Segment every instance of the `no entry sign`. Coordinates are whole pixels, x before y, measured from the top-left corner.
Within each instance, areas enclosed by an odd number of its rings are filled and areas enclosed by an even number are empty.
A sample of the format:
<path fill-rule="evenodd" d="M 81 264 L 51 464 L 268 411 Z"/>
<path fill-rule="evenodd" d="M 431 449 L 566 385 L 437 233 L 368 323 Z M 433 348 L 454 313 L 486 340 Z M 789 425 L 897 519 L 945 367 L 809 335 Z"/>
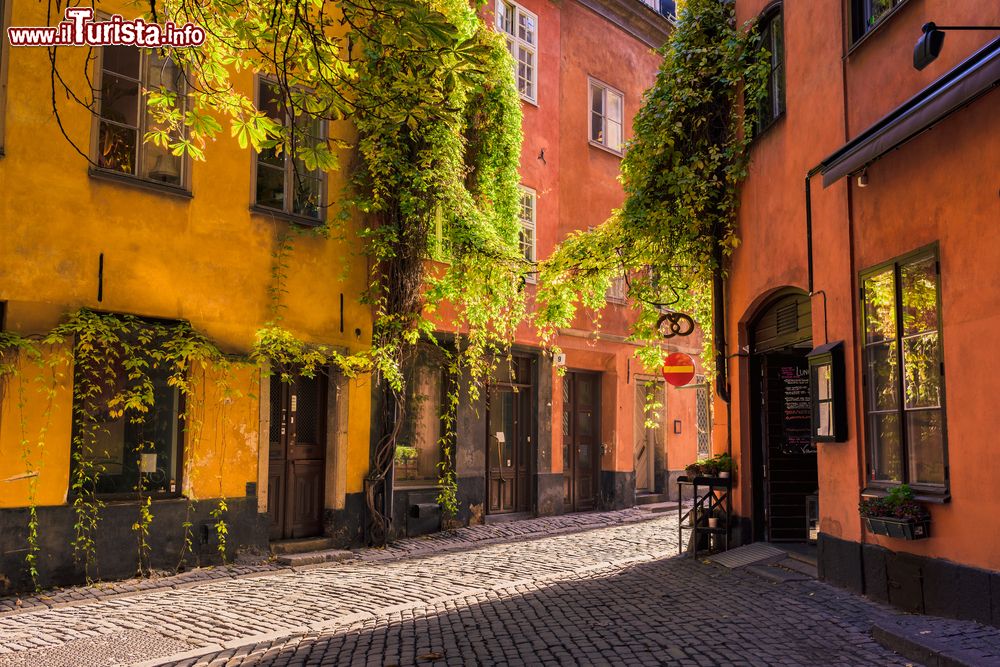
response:
<path fill-rule="evenodd" d="M 666 358 L 663 370 L 663 375 L 666 381 L 672 385 L 680 387 L 689 383 L 695 375 L 695 365 L 693 360 L 689 355 L 682 353 L 676 352 L 671 354 Z"/>

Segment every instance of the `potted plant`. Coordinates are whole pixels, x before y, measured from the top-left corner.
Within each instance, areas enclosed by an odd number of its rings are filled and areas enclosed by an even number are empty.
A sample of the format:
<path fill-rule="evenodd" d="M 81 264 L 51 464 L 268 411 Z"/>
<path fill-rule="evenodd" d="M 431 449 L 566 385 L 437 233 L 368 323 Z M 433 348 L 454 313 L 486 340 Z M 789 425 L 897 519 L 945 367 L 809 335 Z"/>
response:
<path fill-rule="evenodd" d="M 859 504 L 859 511 L 869 531 L 874 534 L 909 540 L 924 539 L 930 536 L 930 515 L 926 508 L 915 500 L 912 489 L 905 483 L 891 489 L 885 497 L 864 497 Z"/>
<path fill-rule="evenodd" d="M 720 466 L 718 461 L 714 458 L 700 461 L 699 462 L 703 476 L 708 477 L 717 477 L 720 471 Z"/>
<path fill-rule="evenodd" d="M 735 469 L 734 463 L 731 457 L 728 453 L 723 453 L 714 457 L 719 473 L 720 478 L 729 478 Z"/>
<path fill-rule="evenodd" d="M 686 476 L 691 479 L 701 476 L 702 472 L 701 466 L 699 462 L 693 462 L 695 463 L 688 464 L 685 469 Z"/>

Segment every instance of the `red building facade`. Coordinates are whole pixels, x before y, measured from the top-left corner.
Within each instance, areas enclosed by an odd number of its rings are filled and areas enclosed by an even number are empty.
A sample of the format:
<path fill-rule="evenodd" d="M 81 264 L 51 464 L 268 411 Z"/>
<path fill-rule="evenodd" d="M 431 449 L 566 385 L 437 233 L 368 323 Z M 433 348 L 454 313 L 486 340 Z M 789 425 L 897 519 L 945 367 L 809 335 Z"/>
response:
<path fill-rule="evenodd" d="M 1000 623 L 1000 536 L 984 527 L 995 524 L 996 502 L 989 481 L 989 435 L 1000 427 L 991 392 L 1000 358 L 986 343 L 997 322 L 995 269 L 1000 258 L 994 227 L 1000 216 L 996 177 L 1000 171 L 1000 92 L 1000 44 L 995 31 L 948 31 L 941 55 L 919 71 L 914 65 L 914 48 L 924 25 L 1000 25 L 1000 5 L 969 0 L 846 0 L 835 2 L 737 0 L 739 22 L 759 16 L 772 56 L 772 81 L 761 130 L 753 143 L 750 174 L 742 189 L 738 222 L 742 245 L 734 256 L 725 292 L 726 334 L 732 420 L 718 419 L 714 435 L 716 449 L 730 448 L 741 467 L 735 495 L 740 542 L 817 540 L 820 577 L 910 610 Z M 929 538 L 908 541 L 876 534 L 867 528 L 857 508 L 861 498 L 881 496 L 906 483 L 931 514 Z M 830 384 L 810 375 L 810 358 L 829 351 L 844 358 Z M 808 387 L 809 405 L 791 400 L 796 387 Z M 727 414 L 720 400 L 716 414 Z"/>
<path fill-rule="evenodd" d="M 526 323 L 517 334 L 512 359 L 483 390 L 481 402 L 459 405 L 455 450 L 460 522 L 490 521 L 634 505 L 637 492 L 654 501 L 669 489 L 668 478 L 696 457 L 700 416 L 702 449 L 708 449 L 708 396 L 703 389 L 665 390 L 659 373 L 643 371 L 634 355 L 636 347 L 625 341 L 631 316 L 622 284 L 610 290 L 599 333 L 594 331 L 592 313 L 582 313 L 573 327 L 561 331 L 555 342 L 563 352 L 558 358 L 540 347 L 534 328 Z M 517 65 L 516 76 L 522 99 L 524 140 L 521 165 L 523 244 L 527 258 L 542 261 L 568 233 L 601 225 L 624 200 L 618 178 L 625 141 L 631 137 L 631 123 L 646 89 L 653 84 L 661 59 L 656 52 L 670 32 L 672 4 L 652 7 L 636 0 L 517 0 L 496 0 L 483 9 L 484 18 L 506 36 Z M 431 478 L 402 480 L 397 472 L 394 501 L 396 533 L 415 534 L 439 528 L 439 519 L 431 513 L 425 522 L 413 516 L 433 503 L 437 490 Z M 659 428 L 647 429 L 642 412 L 649 392 L 655 392 L 663 408 L 658 411 Z M 432 404 L 440 391 L 437 380 L 411 396 L 411 404 Z M 404 429 L 427 447 L 438 432 L 428 408 L 424 434 Z M 682 348 L 697 356 L 701 340 L 682 341 Z M 537 286 L 530 281 L 526 286 L 530 302 Z"/>

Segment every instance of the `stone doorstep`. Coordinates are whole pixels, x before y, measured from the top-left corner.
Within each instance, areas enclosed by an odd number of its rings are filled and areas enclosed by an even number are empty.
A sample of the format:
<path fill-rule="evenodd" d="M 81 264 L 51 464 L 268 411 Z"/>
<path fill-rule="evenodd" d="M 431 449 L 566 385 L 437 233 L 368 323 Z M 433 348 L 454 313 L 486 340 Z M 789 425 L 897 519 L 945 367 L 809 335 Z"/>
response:
<path fill-rule="evenodd" d="M 887 618 L 877 621 L 872 628 L 871 634 L 880 645 L 905 657 L 931 667 L 987 667 L 1000 665 L 1000 629 L 986 627 L 972 621 L 956 621 L 928 616 L 909 615 Z M 962 629 L 968 633 L 968 637 L 963 637 Z"/>
<path fill-rule="evenodd" d="M 635 504 L 640 507 L 646 505 L 666 502 L 668 499 L 666 494 L 648 493 L 644 493 L 635 495 Z"/>
<path fill-rule="evenodd" d="M 677 502 L 658 502 L 654 503 L 649 503 L 636 506 L 641 511 L 653 513 L 664 513 L 670 511 L 676 511 L 679 505 Z"/>
<path fill-rule="evenodd" d="M 310 538 L 304 538 L 274 541 L 270 542 L 270 550 L 272 555 L 279 556 L 293 554 L 299 554 L 323 550 L 333 550 L 334 542 L 333 538 L 319 537 L 312 537 Z"/>
<path fill-rule="evenodd" d="M 346 550 L 328 549 L 313 551 L 299 553 L 289 553 L 277 556 L 276 561 L 278 564 L 291 567 L 299 567 L 307 565 L 311 565 L 334 562 L 341 562 L 356 559 L 355 553 Z"/>

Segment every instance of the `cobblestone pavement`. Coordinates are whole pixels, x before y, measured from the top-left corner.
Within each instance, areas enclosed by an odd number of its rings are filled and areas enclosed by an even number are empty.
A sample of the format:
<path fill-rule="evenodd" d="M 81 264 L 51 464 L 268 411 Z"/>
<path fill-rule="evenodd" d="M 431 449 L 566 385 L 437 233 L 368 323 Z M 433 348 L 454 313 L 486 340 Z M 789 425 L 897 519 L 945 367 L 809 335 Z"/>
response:
<path fill-rule="evenodd" d="M 114 665 L 154 659 L 150 664 L 249 665 L 261 664 L 329 665 L 538 664 L 719 664 L 886 665 L 907 663 L 874 643 L 868 632 L 873 620 L 887 613 L 883 608 L 814 581 L 771 584 L 750 574 L 676 557 L 676 517 L 672 514 L 651 520 L 606 526 L 572 534 L 467 547 L 462 551 L 390 559 L 367 551 L 369 559 L 245 578 L 218 579 L 187 588 L 163 589 L 72 605 L 0 616 L 0 665 Z"/>
<path fill-rule="evenodd" d="M 471 546 L 577 532 L 593 528 L 631 523 L 656 518 L 648 512 L 635 508 L 625 510 L 569 514 L 487 525 L 476 525 L 397 541 L 385 549 L 360 549 L 355 552 L 356 557 L 365 562 L 376 562 L 449 551 L 467 549 Z M 289 570 L 287 566 L 265 561 L 199 568 L 173 575 L 160 574 L 154 578 L 101 582 L 92 585 L 54 589 L 36 595 L 22 596 L 0 596 L 0 617 L 6 614 L 107 599 L 147 591 L 189 587 L 215 580 L 263 576 Z"/>

